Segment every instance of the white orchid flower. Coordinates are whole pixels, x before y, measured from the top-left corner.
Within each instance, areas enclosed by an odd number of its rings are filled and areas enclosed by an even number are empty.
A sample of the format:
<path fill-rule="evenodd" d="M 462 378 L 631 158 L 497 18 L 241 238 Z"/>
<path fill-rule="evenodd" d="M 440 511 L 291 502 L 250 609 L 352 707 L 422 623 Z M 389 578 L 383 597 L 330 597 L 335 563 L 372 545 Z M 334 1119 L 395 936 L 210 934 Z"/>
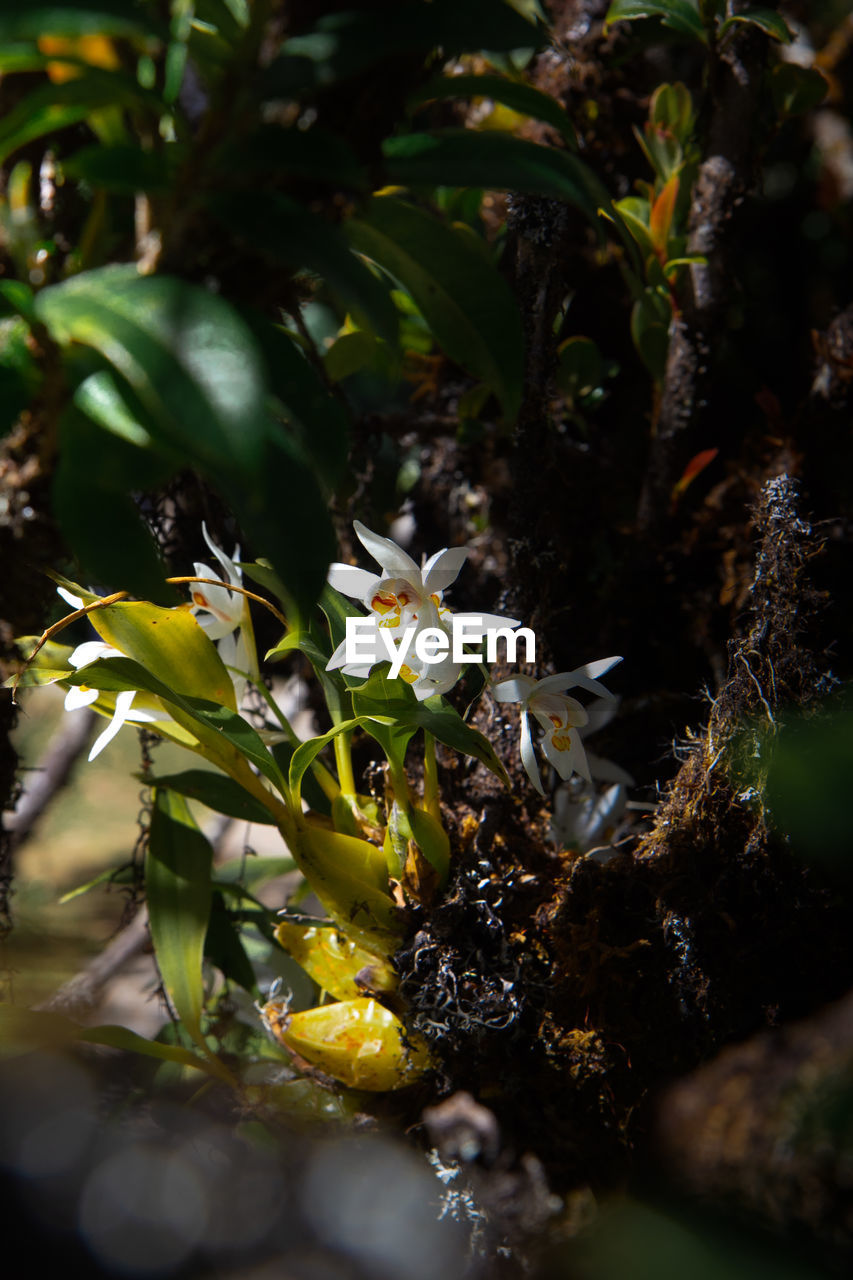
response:
<path fill-rule="evenodd" d="M 226 575 L 226 580 L 204 563 L 194 562 L 194 572 L 197 577 L 217 580 L 222 585 L 213 585 L 198 583 L 191 584 L 192 611 L 199 624 L 211 640 L 216 641 L 230 634 L 243 624 L 246 604 L 246 598 L 240 593 L 228 589 L 234 586 L 242 586 L 242 570 L 236 562 L 240 556 L 240 546 L 236 545 L 233 559 L 229 558 L 211 538 L 203 521 L 202 530 L 205 541 Z"/>
<path fill-rule="evenodd" d="M 370 663 L 346 664 L 346 640 L 338 646 L 327 664 L 327 670 L 341 669 L 348 676 L 366 678 L 374 666 L 389 659 L 380 631 L 390 635 L 395 644 L 408 628 L 415 626 L 400 675 L 412 688 L 418 701 L 447 692 L 458 682 L 464 664 L 453 661 L 450 623 L 453 617 L 469 620 L 468 634 L 472 641 L 481 640 L 490 629 L 517 625 L 515 620 L 492 614 L 452 613 L 443 603 L 444 592 L 456 579 L 468 554 L 468 547 L 444 548 L 425 560 L 421 567 L 397 544 L 370 531 L 358 521 L 354 521 L 356 536 L 382 569 L 382 575 L 377 575 L 351 565 L 336 563 L 329 568 L 328 581 L 333 588 L 363 604 L 373 625 L 372 638 L 368 629 L 363 639 L 365 649 L 373 648 L 377 656 Z M 445 655 L 438 661 L 427 663 L 419 660 L 414 652 L 418 634 L 427 629 L 443 630 L 451 642 Z"/>
<path fill-rule="evenodd" d="M 242 569 L 238 563 L 240 556 L 240 545 L 235 546 L 233 560 L 211 539 L 204 522 L 202 528 L 204 539 L 226 575 L 225 579 L 207 565 L 199 562 L 194 563 L 195 576 L 202 578 L 215 579 L 222 584 L 196 583 L 191 585 L 192 611 L 198 623 L 212 641 L 217 641 L 220 657 L 232 675 L 238 708 L 245 692 L 247 680 L 258 678 L 258 665 L 253 631 L 247 598 L 240 592 L 230 588 L 242 586 Z"/>
<path fill-rule="evenodd" d="M 578 796 L 572 795 L 569 784 L 562 784 L 555 792 L 553 804 L 554 811 L 549 826 L 550 837 L 557 846 L 571 848 L 584 852 L 604 839 L 609 839 L 624 815 L 627 807 L 627 792 L 624 784 L 616 782 L 600 793 L 594 791 Z"/>
<path fill-rule="evenodd" d="M 95 759 L 116 735 L 125 723 L 142 724 L 168 720 L 172 717 L 164 710 L 155 712 L 132 706 L 137 690 L 125 690 L 116 693 L 115 710 L 109 724 L 94 742 L 88 757 L 89 762 Z M 70 665 L 79 670 L 100 659 L 125 656 L 117 649 L 102 641 L 87 641 L 78 646 L 68 658 Z M 98 700 L 101 691 L 82 684 L 70 687 L 66 695 L 64 706 L 67 711 L 90 705 Z M 60 592 L 69 603 L 74 603 L 75 597 L 59 588 Z"/>
<path fill-rule="evenodd" d="M 591 773 L 579 731 L 589 720 L 589 714 L 577 700 L 566 695 L 566 690 L 578 687 L 608 700 L 614 696 L 596 679 L 621 661 L 621 657 L 612 657 L 587 664 L 573 671 L 560 673 L 537 681 L 532 676 L 518 675 L 492 686 L 492 694 L 498 702 L 515 702 L 521 704 L 521 728 L 520 753 L 524 768 L 537 791 L 544 796 L 545 792 L 534 748 L 529 717 L 531 713 L 546 732 L 541 745 L 546 757 L 561 778 L 567 780 L 575 771 L 590 782 Z"/>
<path fill-rule="evenodd" d="M 403 627 L 417 616 L 418 612 L 429 600 L 440 609 L 444 592 L 457 577 L 468 555 L 466 547 L 445 548 L 427 559 L 420 568 L 412 558 L 394 542 L 369 531 L 360 521 L 354 521 L 354 529 L 361 543 L 380 566 L 382 573 L 378 575 L 347 564 L 335 563 L 330 566 L 328 580 L 331 586 L 343 594 L 361 601 L 370 612 L 381 618 L 386 627 Z"/>

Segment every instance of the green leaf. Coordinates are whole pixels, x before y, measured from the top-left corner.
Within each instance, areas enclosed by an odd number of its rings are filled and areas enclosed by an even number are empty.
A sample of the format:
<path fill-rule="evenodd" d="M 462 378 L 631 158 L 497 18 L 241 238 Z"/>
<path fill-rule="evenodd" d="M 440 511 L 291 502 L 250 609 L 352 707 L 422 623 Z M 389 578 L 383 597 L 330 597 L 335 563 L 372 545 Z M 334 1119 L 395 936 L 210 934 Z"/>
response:
<path fill-rule="evenodd" d="M 793 38 L 792 34 L 783 17 L 772 9 L 757 7 L 730 16 L 720 27 L 721 36 L 736 23 L 751 25 L 757 27 L 770 37 L 786 44 L 791 42 Z"/>
<path fill-rule="evenodd" d="M 506 772 L 490 743 L 484 735 L 465 722 L 455 709 L 440 696 L 435 696 L 417 704 L 416 723 L 443 744 L 465 755 L 478 759 L 508 787 L 509 781 Z"/>
<path fill-rule="evenodd" d="M 145 414 L 144 426 L 166 459 L 204 469 L 233 508 L 248 536 L 266 551 L 297 608 L 307 612 L 314 605 L 335 546 L 327 506 L 314 471 L 298 444 L 269 414 L 267 377 L 263 357 L 247 325 L 225 301 L 181 280 L 166 276 L 139 277 L 134 267 L 115 266 L 85 273 L 39 292 L 35 312 L 61 347 L 82 344 L 95 350 L 129 386 Z"/>
<path fill-rule="evenodd" d="M 14 152 L 35 139 L 86 119 L 95 112 L 105 108 L 124 107 L 139 111 L 145 109 L 154 120 L 162 110 L 162 104 L 156 95 L 142 88 L 136 79 L 125 73 L 87 67 L 83 76 L 58 84 L 49 83 L 33 90 L 0 121 L 0 160 L 4 160 Z"/>
<path fill-rule="evenodd" d="M 512 190 L 562 199 L 574 204 L 596 225 L 601 194 L 595 177 L 583 162 L 568 153 L 496 131 L 480 131 L 468 129 L 447 129 L 438 131 L 408 134 L 389 139 L 383 145 L 387 181 L 395 185 L 418 186 L 467 186 Z"/>
<path fill-rule="evenodd" d="M 83 148 L 61 163 L 64 176 L 73 180 L 83 179 L 91 185 L 114 193 L 133 195 L 139 192 L 165 193 L 171 190 L 177 165 L 185 154 L 184 149 L 174 144 L 161 151 L 144 150 L 137 146 L 117 144 L 110 146 L 94 146 Z"/>
<path fill-rule="evenodd" d="M 2 302 L 4 315 L 10 313 L 19 315 L 30 324 L 35 323 L 36 319 L 34 306 L 35 296 L 32 290 L 24 283 L 14 280 L 0 281 L 0 298 Z"/>
<path fill-rule="evenodd" d="M 393 197 L 385 196 L 372 199 L 359 218 L 349 220 L 345 228 L 354 247 L 389 272 L 410 293 L 448 356 L 487 384 L 500 400 L 507 421 L 513 421 L 521 403 L 523 379 L 523 332 L 517 302 L 504 279 L 465 238 L 427 212 Z"/>
<path fill-rule="evenodd" d="M 349 417 L 340 399 L 333 395 L 300 349 L 283 328 L 269 324 L 265 318 L 247 316 L 268 367 L 270 387 L 277 397 L 289 432 L 293 435 L 323 483 L 333 490 L 339 483 L 346 471 L 350 429 Z"/>
<path fill-rule="evenodd" d="M 221 712 L 235 715 L 236 704 L 232 681 L 214 645 L 189 612 L 183 609 L 162 608 L 143 601 L 116 603 L 91 612 L 88 618 L 101 638 L 141 666 L 148 675 L 149 686 L 154 675 L 154 686 L 149 690 L 159 695 L 161 690 L 170 698 L 176 695 L 207 699 L 221 705 Z"/>
<path fill-rule="evenodd" d="M 242 856 L 219 864 L 215 868 L 213 878 L 214 884 L 244 886 L 248 890 L 254 890 L 270 880 L 283 876 L 295 870 L 296 866 L 294 859 L 288 856 L 276 856 L 250 857 Z"/>
<path fill-rule="evenodd" d="M 160 776 L 150 779 L 150 785 L 176 792 L 186 798 L 198 801 L 210 809 L 234 818 L 249 822 L 274 825 L 275 821 L 270 812 L 229 776 L 204 769 L 190 769 L 177 774 Z"/>
<path fill-rule="evenodd" d="M 260 993 L 254 971 L 243 944 L 238 927 L 227 910 L 221 892 L 214 892 L 204 948 L 205 955 L 222 973 L 225 978 L 236 983 L 257 999 Z"/>
<path fill-rule="evenodd" d="M 266 388 L 262 363 L 244 323 L 223 300 L 181 280 L 166 276 L 140 277 L 133 266 L 111 266 L 79 275 L 65 282 L 42 290 L 36 300 L 36 313 L 58 344 L 81 343 L 94 348 L 132 387 L 164 442 L 216 471 L 227 466 L 254 467 L 261 461 L 270 423 L 265 404 Z"/>
<path fill-rule="evenodd" d="M 326 745 L 342 732 L 349 732 L 362 725 L 368 728 L 372 727 L 366 717 L 359 716 L 351 719 L 342 721 L 324 734 L 303 742 L 294 752 L 290 762 L 289 773 L 289 786 L 295 797 L 299 795 L 302 779 L 306 771 Z M 393 723 L 389 716 L 384 716 L 382 720 Z"/>
<path fill-rule="evenodd" d="M 216 704 L 200 698 L 186 697 L 184 701 L 196 719 L 213 729 L 236 747 L 242 756 L 256 766 L 263 775 L 283 792 L 283 779 L 276 763 L 257 732 L 251 725 L 229 707 Z"/>
<path fill-rule="evenodd" d="M 555 99 L 524 82 L 493 74 L 457 76 L 438 76 L 416 90 L 409 100 L 409 108 L 428 101 L 461 98 L 487 98 L 503 104 L 517 112 L 548 123 L 557 130 L 572 149 L 577 148 L 577 137 L 575 129 L 563 106 Z"/>
<path fill-rule="evenodd" d="M 779 62 L 770 72 L 770 85 L 774 103 L 777 113 L 782 116 L 793 116 L 812 109 L 823 102 L 829 89 L 829 84 L 826 78 L 818 69 L 801 67 L 793 63 Z"/>
<path fill-rule="evenodd" d="M 62 1015 L 52 1012 L 31 1010 L 8 1004 L 0 1004 L 0 1039 L 4 1051 L 15 1050 L 27 1052 L 34 1048 L 59 1047 L 81 1041 L 146 1055 L 165 1061 L 175 1062 L 217 1076 L 222 1074 L 221 1063 L 200 1058 L 185 1048 L 148 1040 L 123 1027 L 109 1025 L 90 1027 L 81 1027 Z"/>
<path fill-rule="evenodd" d="M 195 823 L 184 799 L 172 791 L 155 789 L 146 863 L 146 889 L 151 935 L 158 967 L 170 1003 L 190 1037 L 208 1054 L 201 1024 L 204 1002 L 202 964 L 212 896 L 211 880 L 212 848 Z"/>
<path fill-rule="evenodd" d="M 1 0 L 0 5 L 0 38 L 5 40 L 35 39 L 43 35 L 74 37 L 89 35 L 128 37 L 152 35 L 163 37 L 166 29 L 151 15 L 150 7 L 135 0 L 49 0 L 43 3 L 38 0 L 28 0 L 24 5 L 12 0 Z"/>
<path fill-rule="evenodd" d="M 244 239 L 252 248 L 296 270 L 309 270 L 321 276 L 331 291 L 340 296 L 347 307 L 361 310 L 379 335 L 392 343 L 396 340 L 398 324 L 397 313 L 387 288 L 351 251 L 339 229 L 293 200 L 274 192 L 254 190 L 250 193 L 219 193 L 208 202 L 213 213 L 228 229 Z"/>
<path fill-rule="evenodd" d="M 682 35 L 707 42 L 707 34 L 697 8 L 688 0 L 614 0 L 606 14 L 605 27 L 617 21 L 626 21 L 654 17 L 659 18 L 664 25 Z"/>

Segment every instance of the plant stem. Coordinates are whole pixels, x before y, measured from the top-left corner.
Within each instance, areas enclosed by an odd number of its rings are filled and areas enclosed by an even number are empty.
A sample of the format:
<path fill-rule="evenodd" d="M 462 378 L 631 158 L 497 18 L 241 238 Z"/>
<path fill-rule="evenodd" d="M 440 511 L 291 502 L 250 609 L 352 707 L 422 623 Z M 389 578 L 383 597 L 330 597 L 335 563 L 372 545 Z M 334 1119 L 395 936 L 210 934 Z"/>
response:
<path fill-rule="evenodd" d="M 433 735 L 425 730 L 424 735 L 424 774 L 423 807 L 437 822 L 441 822 L 435 739 Z"/>

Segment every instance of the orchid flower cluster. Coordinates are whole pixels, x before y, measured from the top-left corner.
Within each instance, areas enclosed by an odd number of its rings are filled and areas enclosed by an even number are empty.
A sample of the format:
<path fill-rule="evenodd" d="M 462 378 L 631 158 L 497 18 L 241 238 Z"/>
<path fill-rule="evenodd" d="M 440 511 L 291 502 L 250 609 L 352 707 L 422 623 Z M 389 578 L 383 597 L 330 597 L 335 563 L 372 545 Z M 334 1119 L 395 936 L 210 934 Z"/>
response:
<path fill-rule="evenodd" d="M 287 599 L 270 567 L 231 557 L 201 528 L 214 565 L 197 561 L 192 576 L 168 580 L 189 586 L 188 603 L 169 608 L 127 599 L 126 592 L 101 597 L 61 578 L 58 593 L 74 611 L 39 638 L 19 641 L 28 662 L 13 684 L 61 683 L 68 711 L 87 705 L 109 720 L 88 757 L 97 757 L 127 723 L 144 728 L 203 757 L 214 769 L 156 778 L 146 877 L 151 933 L 165 991 L 199 1050 L 201 1067 L 221 1076 L 225 1068 L 212 1054 L 200 1019 L 204 1003 L 201 964 L 208 938 L 198 903 L 211 901 L 214 868 L 187 802 L 188 798 L 225 813 L 253 814 L 277 826 L 296 867 L 326 914 L 326 921 L 288 918 L 274 930 L 278 943 L 326 995 L 318 1007 L 296 1010 L 276 993 L 259 1006 L 264 1026 L 300 1072 L 316 1067 L 346 1087 L 383 1090 L 403 1087 L 430 1067 L 426 1045 L 405 1025 L 392 958 L 406 934 L 410 905 L 428 906 L 450 875 L 451 848 L 441 812 L 435 743 L 479 760 L 508 784 L 506 772 L 488 740 L 445 700 L 468 666 L 447 642 L 437 660 L 424 661 L 409 644 L 428 630 L 441 641 L 463 619 L 468 639 L 518 625 L 499 615 L 453 613 L 444 599 L 469 554 L 465 548 L 442 549 L 419 566 L 402 548 L 355 522 L 356 537 L 379 565 L 379 573 L 334 563 L 319 603 L 328 626 L 288 627 Z M 624 787 L 628 775 L 586 753 L 582 739 L 617 703 L 599 679 L 621 659 L 613 657 L 538 680 L 522 672 L 493 683 L 483 662 L 487 690 L 497 703 L 519 705 L 521 762 L 537 792 L 546 794 L 537 749 L 561 780 L 576 778 L 591 790 L 593 774 Z M 332 728 L 301 742 L 261 676 L 249 601 L 265 606 L 286 628 L 264 659 L 275 663 L 299 653 L 310 663 L 326 698 Z M 356 786 L 350 745 L 357 731 L 372 735 L 387 759 L 385 795 L 365 795 Z M 382 641 L 372 661 L 348 663 L 345 632 L 356 616 L 363 631 Z M 240 711 L 250 684 L 265 701 L 275 723 L 258 730 Z M 66 624 L 86 618 L 100 637 L 69 648 L 54 640 Z M 406 766 L 408 744 L 420 733 L 423 739 L 423 785 L 413 789 Z M 244 577 L 277 597 L 282 609 L 244 584 Z M 588 711 L 568 690 L 584 691 L 597 700 Z M 176 924 L 174 914 L 186 898 L 193 906 Z M 245 969 L 238 968 L 233 979 L 246 986 Z M 199 877 L 188 899 L 187 881 Z M 192 945 L 174 942 L 189 933 Z"/>

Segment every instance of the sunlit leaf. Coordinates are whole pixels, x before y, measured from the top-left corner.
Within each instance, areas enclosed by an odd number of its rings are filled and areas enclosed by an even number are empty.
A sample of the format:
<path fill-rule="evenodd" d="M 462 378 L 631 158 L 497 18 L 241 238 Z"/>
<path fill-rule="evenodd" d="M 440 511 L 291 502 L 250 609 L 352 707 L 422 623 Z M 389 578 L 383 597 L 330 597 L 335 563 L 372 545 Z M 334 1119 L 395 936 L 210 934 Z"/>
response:
<path fill-rule="evenodd" d="M 311 825 L 300 834 L 299 849 L 293 851 L 301 868 L 329 915 L 347 935 L 384 955 L 392 954 L 399 945 L 402 932 L 400 915 L 390 895 L 385 857 L 382 850 L 366 841 Z"/>

